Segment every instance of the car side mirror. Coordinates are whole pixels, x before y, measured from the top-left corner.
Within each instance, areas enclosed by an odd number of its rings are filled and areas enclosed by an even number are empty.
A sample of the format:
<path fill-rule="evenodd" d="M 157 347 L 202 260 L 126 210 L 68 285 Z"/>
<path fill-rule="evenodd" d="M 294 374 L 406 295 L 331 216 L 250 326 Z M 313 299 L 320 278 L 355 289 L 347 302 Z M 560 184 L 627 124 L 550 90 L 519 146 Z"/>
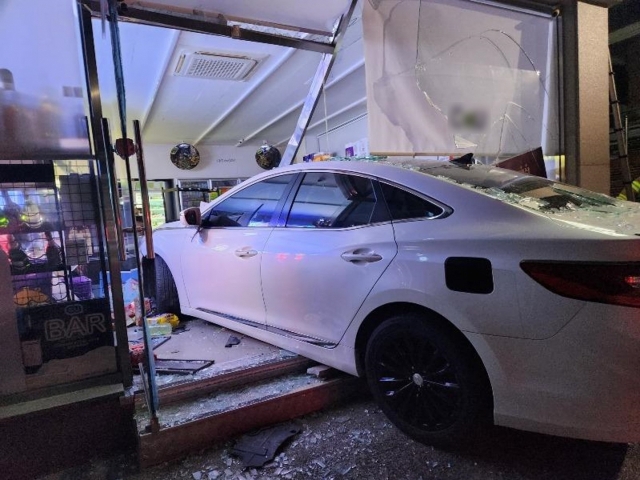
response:
<path fill-rule="evenodd" d="M 201 216 L 201 212 L 199 207 L 193 207 L 186 209 L 183 213 L 184 220 L 187 225 L 200 226 L 202 218 Z"/>

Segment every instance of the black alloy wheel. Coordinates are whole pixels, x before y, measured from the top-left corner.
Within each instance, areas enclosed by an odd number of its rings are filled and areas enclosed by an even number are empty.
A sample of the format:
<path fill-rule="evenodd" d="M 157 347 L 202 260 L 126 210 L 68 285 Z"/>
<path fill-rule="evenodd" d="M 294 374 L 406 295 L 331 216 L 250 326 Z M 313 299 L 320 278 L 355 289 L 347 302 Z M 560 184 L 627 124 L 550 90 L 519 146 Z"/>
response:
<path fill-rule="evenodd" d="M 486 375 L 467 345 L 445 328 L 415 315 L 411 314 L 398 316 L 387 320 L 374 331 L 368 343 L 365 359 L 367 379 L 374 398 L 391 421 L 405 433 L 416 440 L 436 446 L 449 447 L 463 444 L 471 440 L 490 415 L 490 395 Z"/>

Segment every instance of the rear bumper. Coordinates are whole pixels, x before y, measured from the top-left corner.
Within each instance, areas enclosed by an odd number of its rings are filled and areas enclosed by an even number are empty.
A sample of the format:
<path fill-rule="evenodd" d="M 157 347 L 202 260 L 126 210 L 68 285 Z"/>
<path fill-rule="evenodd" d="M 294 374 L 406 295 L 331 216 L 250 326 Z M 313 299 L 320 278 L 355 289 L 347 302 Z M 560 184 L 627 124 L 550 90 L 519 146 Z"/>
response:
<path fill-rule="evenodd" d="M 466 334 L 476 348 L 485 365 L 491 381 L 494 395 L 494 419 L 496 424 L 536 432 L 593 440 L 616 442 L 640 442 L 640 309 L 587 303 L 564 328 L 551 338 L 540 340 L 517 339 L 476 334 Z"/>

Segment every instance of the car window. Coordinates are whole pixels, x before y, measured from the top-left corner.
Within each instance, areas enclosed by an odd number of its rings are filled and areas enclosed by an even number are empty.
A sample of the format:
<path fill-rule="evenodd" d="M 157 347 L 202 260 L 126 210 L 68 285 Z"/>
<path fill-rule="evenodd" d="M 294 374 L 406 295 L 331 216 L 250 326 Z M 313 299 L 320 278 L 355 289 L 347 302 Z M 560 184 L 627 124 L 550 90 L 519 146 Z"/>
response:
<path fill-rule="evenodd" d="M 389 219 L 383 205 L 377 201 L 372 180 L 368 178 L 352 175 L 322 172 L 306 173 L 299 188 L 291 208 L 286 225 L 288 227 L 325 228 L 346 228 L 380 222 Z"/>
<path fill-rule="evenodd" d="M 444 213 L 443 208 L 402 189 L 383 183 L 381 183 L 382 190 L 391 215 L 392 220 L 398 220 L 436 217 Z"/>
<path fill-rule="evenodd" d="M 203 223 L 203 227 L 228 226 L 257 227 L 268 226 L 270 222 L 278 202 L 282 197 L 288 184 L 295 174 L 288 174 L 270 178 L 246 187 L 213 207 L 206 215 Z"/>

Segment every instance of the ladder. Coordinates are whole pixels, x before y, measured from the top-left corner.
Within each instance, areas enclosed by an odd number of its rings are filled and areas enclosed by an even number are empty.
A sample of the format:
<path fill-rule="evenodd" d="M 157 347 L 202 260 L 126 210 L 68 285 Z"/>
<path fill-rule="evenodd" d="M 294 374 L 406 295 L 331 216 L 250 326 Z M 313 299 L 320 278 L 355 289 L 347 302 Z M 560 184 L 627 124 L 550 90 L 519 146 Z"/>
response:
<path fill-rule="evenodd" d="M 620 167 L 622 174 L 624 188 L 627 200 L 631 201 L 635 201 L 635 193 L 632 187 L 632 181 L 628 157 L 626 133 L 623 127 L 619 102 L 616 89 L 611 56 L 609 53 L 609 98 L 614 124 L 614 131 L 618 148 L 618 159 L 620 163 Z"/>

